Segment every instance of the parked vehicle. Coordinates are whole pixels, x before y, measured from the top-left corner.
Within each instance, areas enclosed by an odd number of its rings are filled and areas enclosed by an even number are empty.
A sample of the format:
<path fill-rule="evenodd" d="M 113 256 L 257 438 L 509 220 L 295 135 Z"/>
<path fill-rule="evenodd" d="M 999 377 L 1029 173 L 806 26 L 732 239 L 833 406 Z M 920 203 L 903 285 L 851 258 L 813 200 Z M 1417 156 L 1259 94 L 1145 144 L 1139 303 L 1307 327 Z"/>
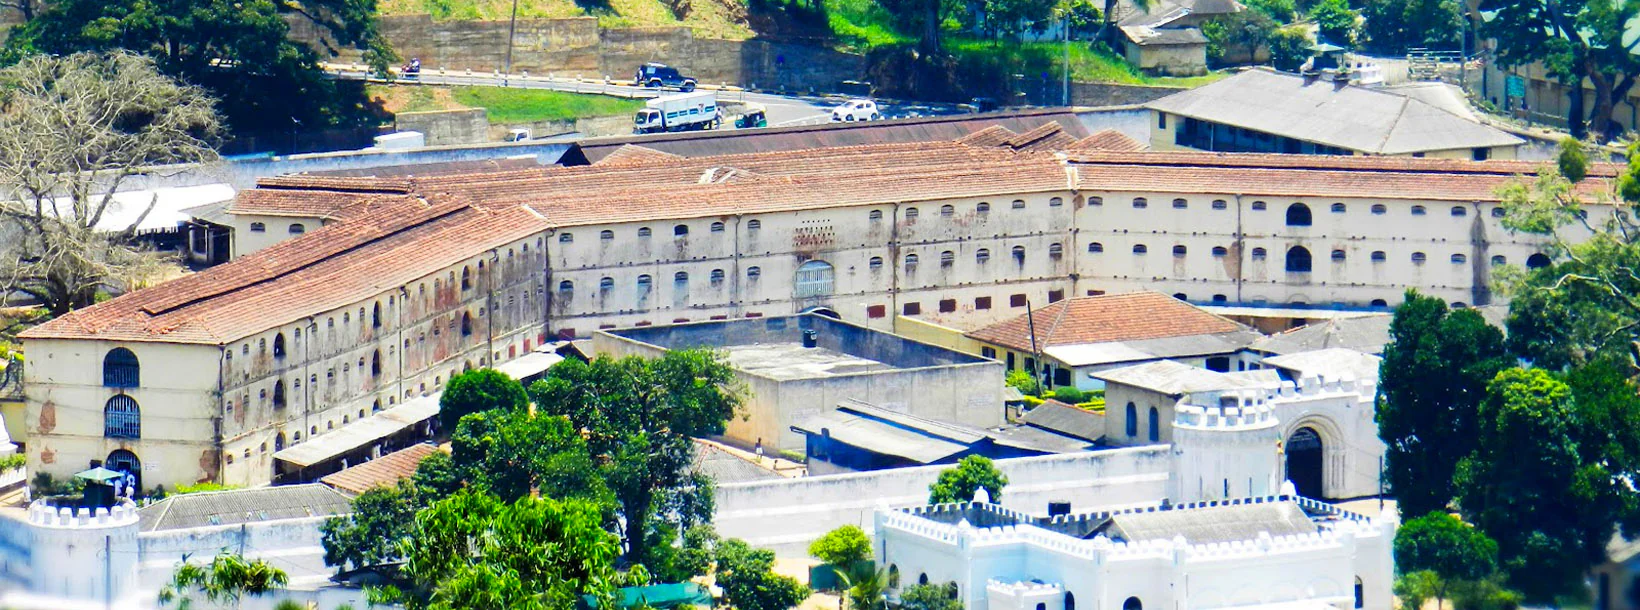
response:
<path fill-rule="evenodd" d="M 721 124 L 721 116 L 718 110 L 715 92 L 703 91 L 665 96 L 648 100 L 644 109 L 639 110 L 635 118 L 634 134 L 712 129 Z"/>
<path fill-rule="evenodd" d="M 675 68 L 664 64 L 656 63 L 646 63 L 638 68 L 633 81 L 635 86 L 657 89 L 668 88 L 675 88 L 685 92 L 693 92 L 696 86 L 696 79 L 684 76 Z"/>
<path fill-rule="evenodd" d="M 734 118 L 734 127 L 738 129 L 767 127 L 766 109 L 762 105 L 750 103 L 746 105 L 746 111 Z"/>
<path fill-rule="evenodd" d="M 530 129 L 518 128 L 511 129 L 503 141 L 506 142 L 517 142 L 529 140 L 532 137 Z"/>
<path fill-rule="evenodd" d="M 831 117 L 832 122 L 874 121 L 882 118 L 876 103 L 868 99 L 855 99 L 844 103 L 833 110 Z"/>

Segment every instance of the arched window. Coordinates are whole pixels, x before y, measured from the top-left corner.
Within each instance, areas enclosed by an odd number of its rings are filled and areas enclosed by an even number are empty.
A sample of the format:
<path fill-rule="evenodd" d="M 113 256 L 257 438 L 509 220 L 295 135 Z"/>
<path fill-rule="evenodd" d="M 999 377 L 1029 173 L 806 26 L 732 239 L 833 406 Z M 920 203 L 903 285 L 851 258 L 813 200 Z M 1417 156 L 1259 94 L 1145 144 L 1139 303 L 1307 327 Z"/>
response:
<path fill-rule="evenodd" d="M 373 352 L 370 363 L 370 372 L 373 377 L 379 377 L 382 371 L 381 362 L 381 355 L 379 349 Z"/>
<path fill-rule="evenodd" d="M 471 336 L 473 332 L 472 317 L 470 313 L 464 311 L 460 323 L 461 337 Z"/>
<path fill-rule="evenodd" d="M 709 274 L 709 282 L 714 285 L 719 284 L 725 279 L 726 275 L 723 269 L 713 269 Z"/>
<path fill-rule="evenodd" d="M 1188 209 L 1188 200 L 1181 198 L 1177 198 L 1172 201 L 1172 207 L 1175 209 Z"/>
<path fill-rule="evenodd" d="M 472 289 L 471 270 L 469 267 L 463 267 L 461 274 L 461 290 L 466 291 Z"/>
<path fill-rule="evenodd" d="M 1212 201 L 1211 206 L 1212 210 L 1226 210 L 1228 207 L 1227 201 L 1222 199 L 1217 199 Z"/>
<path fill-rule="evenodd" d="M 1255 211 L 1263 211 L 1267 209 L 1267 203 L 1264 201 L 1254 201 L 1251 205 L 1251 209 Z"/>
<path fill-rule="evenodd" d="M 1383 299 L 1373 299 L 1369 304 L 1370 306 L 1375 307 L 1388 307 L 1387 300 Z"/>
<path fill-rule="evenodd" d="M 1016 199 L 1011 202 L 1011 209 L 1024 209 L 1026 206 L 1026 202 L 1021 199 Z"/>
<path fill-rule="evenodd" d="M 918 208 L 914 207 L 907 207 L 904 213 L 904 218 L 907 220 L 914 220 L 919 217 L 919 212 Z"/>
<path fill-rule="evenodd" d="M 900 585 L 900 572 L 896 564 L 891 564 L 888 569 L 887 576 L 887 586 L 891 589 L 897 589 Z"/>
<path fill-rule="evenodd" d="M 1467 262 L 1467 256 L 1461 253 L 1456 253 L 1451 255 L 1450 262 L 1454 264 L 1462 264 Z"/>
<path fill-rule="evenodd" d="M 1492 266 L 1502 266 L 1507 264 L 1507 258 L 1502 255 L 1496 255 L 1491 257 L 1490 262 Z"/>
<path fill-rule="evenodd" d="M 126 348 L 120 347 L 109 351 L 105 356 L 103 367 L 104 387 L 133 388 L 139 386 L 140 378 L 140 364 L 135 354 Z"/>
<path fill-rule="evenodd" d="M 1057 259 L 1061 258 L 1063 254 L 1063 246 L 1059 243 L 1053 243 L 1048 246 L 1048 251 L 1050 258 Z"/>
<path fill-rule="evenodd" d="M 1346 251 L 1341 249 L 1336 249 L 1331 251 L 1331 260 L 1335 262 L 1342 262 L 1346 261 Z"/>
<path fill-rule="evenodd" d="M 949 250 L 941 252 L 940 259 L 940 263 L 941 267 L 951 267 L 954 263 L 954 252 Z"/>
<path fill-rule="evenodd" d="M 1135 244 L 1132 248 L 1132 254 L 1146 254 L 1148 250 L 1147 246 L 1143 244 Z"/>
<path fill-rule="evenodd" d="M 1014 246 L 1011 250 L 1012 256 L 1017 263 L 1023 264 L 1025 260 L 1025 248 L 1022 246 Z"/>
<path fill-rule="evenodd" d="M 275 452 L 283 450 L 286 444 L 286 438 L 284 432 L 279 432 L 275 439 L 274 448 Z"/>
<path fill-rule="evenodd" d="M 868 215 L 868 219 L 871 221 L 880 221 L 883 217 L 883 212 L 880 210 L 871 210 Z"/>
<path fill-rule="evenodd" d="M 1416 264 L 1421 264 L 1426 262 L 1427 258 L 1426 254 L 1422 252 L 1414 252 L 1411 256 L 1412 262 Z"/>
<path fill-rule="evenodd" d="M 1371 261 L 1375 263 L 1379 262 L 1383 262 L 1387 260 L 1387 254 L 1383 251 L 1375 251 L 1371 253 Z"/>
<path fill-rule="evenodd" d="M 929 579 L 926 573 L 921 573 L 918 578 L 918 585 L 925 585 L 929 584 Z"/>
<path fill-rule="evenodd" d="M 749 280 L 755 280 L 760 278 L 761 272 L 761 268 L 757 266 L 753 266 L 748 268 L 746 273 Z"/>
<path fill-rule="evenodd" d="M 1141 197 L 1137 197 L 1132 200 L 1132 207 L 1136 209 L 1143 209 L 1148 207 L 1148 202 L 1146 198 Z"/>
<path fill-rule="evenodd" d="M 1302 203 L 1294 203 L 1287 208 L 1286 215 L 1286 226 L 1311 226 L 1312 222 L 1312 215 L 1308 206 Z"/>
<path fill-rule="evenodd" d="M 371 322 L 372 328 L 381 328 L 381 306 L 379 302 L 376 303 L 373 303 L 371 313 Z"/>
<path fill-rule="evenodd" d="M 105 405 L 105 438 L 141 439 L 140 408 L 134 399 L 124 394 L 111 397 Z"/>
<path fill-rule="evenodd" d="M 1451 216 L 1456 217 L 1463 217 L 1467 215 L 1467 210 L 1464 206 L 1458 205 L 1460 206 L 1452 206 L 1450 210 Z"/>
<path fill-rule="evenodd" d="M 756 231 L 760 230 L 761 226 L 761 221 L 755 219 L 747 221 L 746 225 L 747 231 Z"/>
<path fill-rule="evenodd" d="M 1091 196 L 1086 199 L 1087 205 L 1092 206 L 1103 206 L 1103 201 L 1102 197 L 1095 196 Z"/>
<path fill-rule="evenodd" d="M 1068 591 L 1065 594 L 1063 606 L 1064 610 L 1075 610 L 1075 600 L 1074 595 Z"/>
<path fill-rule="evenodd" d="M 574 241 L 572 232 L 571 234 L 566 232 L 559 235 L 558 241 L 562 244 L 568 244 Z"/>
<path fill-rule="evenodd" d="M 1373 204 L 1370 209 L 1371 213 L 1375 215 L 1382 215 L 1387 213 L 1387 207 L 1383 204 Z"/>
<path fill-rule="evenodd" d="M 305 228 L 303 224 L 299 223 L 293 223 L 289 225 L 288 230 L 289 234 L 294 235 L 299 235 L 305 233 Z"/>
<path fill-rule="evenodd" d="M 725 232 L 725 224 L 720 221 L 715 221 L 710 224 L 710 232 L 716 233 Z"/>
<path fill-rule="evenodd" d="M 689 278 L 688 272 L 679 271 L 674 274 L 674 284 L 682 287 L 687 285 Z"/>
<path fill-rule="evenodd" d="M 868 262 L 869 269 L 875 271 L 880 270 L 883 265 L 883 259 L 880 257 L 871 257 Z"/>
<path fill-rule="evenodd" d="M 981 214 L 987 214 L 990 210 L 990 204 L 987 202 L 981 202 L 976 205 L 976 213 Z"/>
<path fill-rule="evenodd" d="M 1411 214 L 1415 216 L 1419 216 L 1426 215 L 1427 211 L 1425 207 L 1421 205 L 1414 205 L 1411 209 Z"/>
<path fill-rule="evenodd" d="M 1362 579 L 1358 576 L 1354 580 L 1353 595 L 1353 607 L 1356 609 L 1364 608 L 1364 585 Z"/>
<path fill-rule="evenodd" d="M 1501 206 L 1493 207 L 1490 212 L 1491 216 L 1495 218 L 1501 218 L 1505 217 L 1507 213 L 1505 208 Z"/>
<path fill-rule="evenodd" d="M 647 238 L 652 236 L 652 230 L 648 227 L 640 227 L 637 233 L 638 237 L 643 238 Z"/>
<path fill-rule="evenodd" d="M 918 265 L 919 259 L 917 254 L 911 253 L 913 254 L 907 254 L 904 258 L 904 265 L 908 270 L 913 269 Z"/>
<path fill-rule="evenodd" d="M 1060 197 L 1052 197 L 1049 201 L 1049 207 L 1059 207 L 1063 206 L 1063 199 Z"/>
<path fill-rule="evenodd" d="M 266 227 L 264 223 L 260 222 L 254 222 L 250 224 L 250 231 L 252 232 L 261 233 L 266 231 Z"/>
<path fill-rule="evenodd" d="M 1136 597 L 1129 597 L 1124 601 L 1122 610 L 1143 610 L 1141 601 Z"/>
<path fill-rule="evenodd" d="M 942 217 L 948 218 L 954 216 L 954 206 L 950 204 L 944 204 L 940 209 L 940 213 Z"/>
<path fill-rule="evenodd" d="M 600 239 L 603 241 L 612 241 L 614 238 L 614 232 L 611 230 L 602 230 L 600 233 Z"/>
<path fill-rule="evenodd" d="M 273 389 L 273 398 L 272 403 L 274 408 L 278 409 L 286 407 L 286 397 L 285 386 L 283 380 L 277 380 Z"/>
<path fill-rule="evenodd" d="M 1223 303 L 1228 301 L 1227 295 L 1223 294 L 1215 294 L 1211 298 L 1212 302 L 1219 303 Z"/>
<path fill-rule="evenodd" d="M 1340 202 L 1336 202 L 1330 205 L 1330 209 L 1332 213 L 1344 213 L 1348 210 L 1345 204 Z"/>
<path fill-rule="evenodd" d="M 108 469 L 129 474 L 135 478 L 134 484 L 137 489 L 142 489 L 142 469 L 141 462 L 135 454 L 125 449 L 118 449 L 111 452 L 105 460 L 104 465 Z"/>
<path fill-rule="evenodd" d="M 1224 257 L 1228 255 L 1228 252 L 1227 248 L 1220 246 L 1214 246 L 1211 251 L 1212 256 L 1217 257 Z"/>
<path fill-rule="evenodd" d="M 1305 248 L 1301 246 L 1294 246 L 1287 251 L 1285 262 L 1285 270 L 1288 272 L 1299 272 L 1297 273 L 1310 272 L 1312 269 L 1312 260 L 1310 252 Z"/>
<path fill-rule="evenodd" d="M 977 250 L 975 255 L 976 263 L 981 264 L 988 262 L 990 255 L 989 250 L 983 248 Z"/>
<path fill-rule="evenodd" d="M 687 236 L 689 232 L 689 227 L 683 224 L 679 224 L 674 226 L 674 237 L 680 237 Z"/>
<path fill-rule="evenodd" d="M 1155 407 L 1150 407 L 1148 414 L 1148 438 L 1150 442 L 1159 442 L 1159 410 Z"/>
<path fill-rule="evenodd" d="M 1129 402 L 1126 406 L 1125 411 L 1126 418 L 1125 423 L 1127 437 L 1137 437 L 1138 431 L 1137 406 L 1133 403 Z"/>
<path fill-rule="evenodd" d="M 836 276 L 836 272 L 828 261 L 809 261 L 797 267 L 797 281 L 794 286 L 795 294 L 799 298 L 826 297 L 831 294 L 831 285 Z"/>
<path fill-rule="evenodd" d="M 1549 257 L 1542 253 L 1534 253 L 1526 260 L 1526 267 L 1529 269 L 1537 269 L 1549 266 L 1551 262 Z"/>
<path fill-rule="evenodd" d="M 1087 251 L 1090 253 L 1101 253 L 1105 250 L 1101 242 L 1090 242 L 1087 247 Z"/>
<path fill-rule="evenodd" d="M 1260 247 L 1256 247 L 1252 249 L 1250 254 L 1251 258 L 1261 260 L 1267 257 L 1267 252 L 1265 248 Z"/>
<path fill-rule="evenodd" d="M 600 289 L 605 291 L 614 289 L 615 282 L 612 277 L 603 277 L 600 281 Z"/>
<path fill-rule="evenodd" d="M 285 337 L 283 333 L 277 333 L 273 343 L 273 356 L 276 358 L 284 358 L 286 355 Z"/>
<path fill-rule="evenodd" d="M 1176 245 L 1172 247 L 1172 252 L 1173 256 L 1178 257 L 1183 257 L 1187 255 L 1187 247 L 1183 245 Z"/>
<path fill-rule="evenodd" d="M 652 286 L 652 276 L 645 274 L 637 276 L 637 288 L 640 294 L 645 294 L 649 292 Z"/>

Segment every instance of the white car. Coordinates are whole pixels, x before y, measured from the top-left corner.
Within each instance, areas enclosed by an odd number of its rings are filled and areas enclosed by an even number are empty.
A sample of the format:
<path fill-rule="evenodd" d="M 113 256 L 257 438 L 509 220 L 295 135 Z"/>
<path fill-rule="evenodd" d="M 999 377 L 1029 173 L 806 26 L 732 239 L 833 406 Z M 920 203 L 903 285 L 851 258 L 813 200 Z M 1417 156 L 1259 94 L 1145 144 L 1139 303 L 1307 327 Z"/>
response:
<path fill-rule="evenodd" d="M 875 102 L 871 100 L 861 99 L 847 101 L 832 111 L 831 118 L 832 122 L 874 121 L 882 118 Z"/>

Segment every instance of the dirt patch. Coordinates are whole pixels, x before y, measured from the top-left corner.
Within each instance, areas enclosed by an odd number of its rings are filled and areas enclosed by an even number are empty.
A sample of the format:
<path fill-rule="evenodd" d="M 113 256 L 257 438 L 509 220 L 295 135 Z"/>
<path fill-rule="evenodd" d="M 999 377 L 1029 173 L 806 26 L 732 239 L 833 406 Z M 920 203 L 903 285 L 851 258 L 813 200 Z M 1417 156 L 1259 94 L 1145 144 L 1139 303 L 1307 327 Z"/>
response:
<path fill-rule="evenodd" d="M 371 85 L 368 90 L 372 101 L 388 112 L 393 113 L 464 109 L 469 107 L 455 100 L 451 89 L 447 87 L 434 87 L 418 85 Z"/>

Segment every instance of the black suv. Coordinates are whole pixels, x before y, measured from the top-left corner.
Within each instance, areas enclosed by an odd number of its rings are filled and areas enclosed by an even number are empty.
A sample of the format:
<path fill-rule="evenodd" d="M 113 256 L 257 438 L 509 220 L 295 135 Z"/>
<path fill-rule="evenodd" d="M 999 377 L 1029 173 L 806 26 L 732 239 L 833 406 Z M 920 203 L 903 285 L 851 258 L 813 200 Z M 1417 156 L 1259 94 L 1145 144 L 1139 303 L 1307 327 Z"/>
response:
<path fill-rule="evenodd" d="M 649 88 L 657 88 L 674 87 L 686 92 L 694 91 L 696 84 L 696 79 L 683 76 L 677 69 L 664 64 L 654 63 L 646 63 L 637 70 L 634 80 L 634 85 Z"/>

